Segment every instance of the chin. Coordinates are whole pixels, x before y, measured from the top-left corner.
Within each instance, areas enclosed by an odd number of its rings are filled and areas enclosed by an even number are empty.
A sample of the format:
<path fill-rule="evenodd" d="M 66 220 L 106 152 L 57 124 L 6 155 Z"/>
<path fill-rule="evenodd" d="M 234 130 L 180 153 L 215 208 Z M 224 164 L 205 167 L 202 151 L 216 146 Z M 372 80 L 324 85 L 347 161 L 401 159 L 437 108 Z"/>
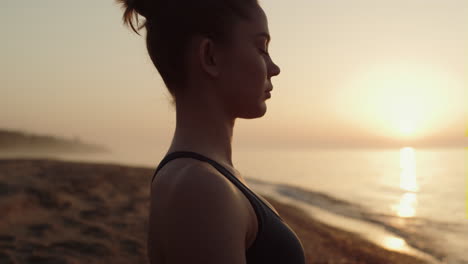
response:
<path fill-rule="evenodd" d="M 245 112 L 240 115 L 239 114 L 239 118 L 248 119 L 253 119 L 263 117 L 266 113 L 267 109 L 265 104 L 262 105 L 264 106 L 260 106 L 254 110 L 248 111 Z"/>

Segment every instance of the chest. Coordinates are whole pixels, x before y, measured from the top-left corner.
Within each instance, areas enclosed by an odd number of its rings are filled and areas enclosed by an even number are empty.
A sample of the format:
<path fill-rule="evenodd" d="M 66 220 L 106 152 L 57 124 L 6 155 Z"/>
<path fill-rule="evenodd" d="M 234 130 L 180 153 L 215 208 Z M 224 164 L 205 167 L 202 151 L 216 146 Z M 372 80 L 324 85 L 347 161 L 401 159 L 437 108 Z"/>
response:
<path fill-rule="evenodd" d="M 257 193 L 255 193 L 258 198 L 273 211 L 278 215 L 280 215 L 279 214 L 275 208 L 264 198 Z M 240 181 L 249 189 L 253 191 L 253 189 L 249 187 L 244 179 L 239 173 L 240 172 L 235 171 L 234 173 L 233 171 L 234 176 Z"/>

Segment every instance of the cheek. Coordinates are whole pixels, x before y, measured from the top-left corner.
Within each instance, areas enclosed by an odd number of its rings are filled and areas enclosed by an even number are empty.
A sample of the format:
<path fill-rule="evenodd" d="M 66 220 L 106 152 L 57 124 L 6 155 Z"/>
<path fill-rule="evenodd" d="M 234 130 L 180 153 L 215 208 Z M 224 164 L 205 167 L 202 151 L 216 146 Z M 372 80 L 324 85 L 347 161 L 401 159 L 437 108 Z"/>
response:
<path fill-rule="evenodd" d="M 248 97 L 253 99 L 263 93 L 266 88 L 267 82 L 267 67 L 265 59 L 255 48 L 251 50 L 246 50 L 240 51 L 232 55 L 229 62 L 228 77 L 225 84 L 228 86 L 229 94 L 230 98 L 237 100 L 246 100 Z"/>
<path fill-rule="evenodd" d="M 244 85 L 251 87 L 252 86 L 257 86 L 261 84 L 262 88 L 267 77 L 267 69 L 265 59 L 257 52 L 259 51 L 255 51 L 245 55 L 239 60 L 238 73 L 241 75 L 240 78 L 244 79 L 245 83 Z"/>
<path fill-rule="evenodd" d="M 265 78 L 267 73 L 267 70 L 265 58 L 256 51 L 255 53 L 248 57 L 248 59 L 246 65 L 245 64 L 246 69 L 249 69 L 249 73 L 256 76 L 258 78 Z"/>

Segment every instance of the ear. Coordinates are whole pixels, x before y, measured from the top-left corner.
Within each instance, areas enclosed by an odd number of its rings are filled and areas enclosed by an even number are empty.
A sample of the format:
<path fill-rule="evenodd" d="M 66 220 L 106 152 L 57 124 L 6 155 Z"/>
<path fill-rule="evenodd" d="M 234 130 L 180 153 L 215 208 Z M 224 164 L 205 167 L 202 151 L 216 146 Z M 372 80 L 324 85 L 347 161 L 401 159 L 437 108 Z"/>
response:
<path fill-rule="evenodd" d="M 214 43 L 211 39 L 207 38 L 203 38 L 200 42 L 199 47 L 199 58 L 201 66 L 203 71 L 209 74 L 209 75 L 213 77 L 217 77 L 219 74 L 219 70 L 220 63 L 219 65 L 220 59 L 216 56 L 220 55 L 216 52 L 214 45 Z"/>

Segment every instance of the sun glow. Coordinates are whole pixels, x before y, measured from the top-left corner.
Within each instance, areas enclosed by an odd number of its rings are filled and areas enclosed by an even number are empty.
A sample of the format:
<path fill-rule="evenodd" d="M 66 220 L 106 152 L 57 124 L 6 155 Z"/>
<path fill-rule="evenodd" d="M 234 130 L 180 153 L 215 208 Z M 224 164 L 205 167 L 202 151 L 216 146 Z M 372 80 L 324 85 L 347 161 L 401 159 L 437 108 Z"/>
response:
<path fill-rule="evenodd" d="M 427 65 L 409 64 L 393 64 L 387 63 L 383 65 L 376 65 L 370 70 L 356 72 L 351 82 L 343 84 L 349 89 L 344 89 L 343 94 L 340 94 L 347 113 L 345 115 L 360 116 L 360 122 L 370 125 L 379 133 L 399 139 L 411 139 L 423 137 L 434 132 L 450 120 L 452 105 L 457 105 L 461 99 L 458 94 L 462 94 L 463 87 L 457 78 L 440 69 L 433 68 Z"/>

